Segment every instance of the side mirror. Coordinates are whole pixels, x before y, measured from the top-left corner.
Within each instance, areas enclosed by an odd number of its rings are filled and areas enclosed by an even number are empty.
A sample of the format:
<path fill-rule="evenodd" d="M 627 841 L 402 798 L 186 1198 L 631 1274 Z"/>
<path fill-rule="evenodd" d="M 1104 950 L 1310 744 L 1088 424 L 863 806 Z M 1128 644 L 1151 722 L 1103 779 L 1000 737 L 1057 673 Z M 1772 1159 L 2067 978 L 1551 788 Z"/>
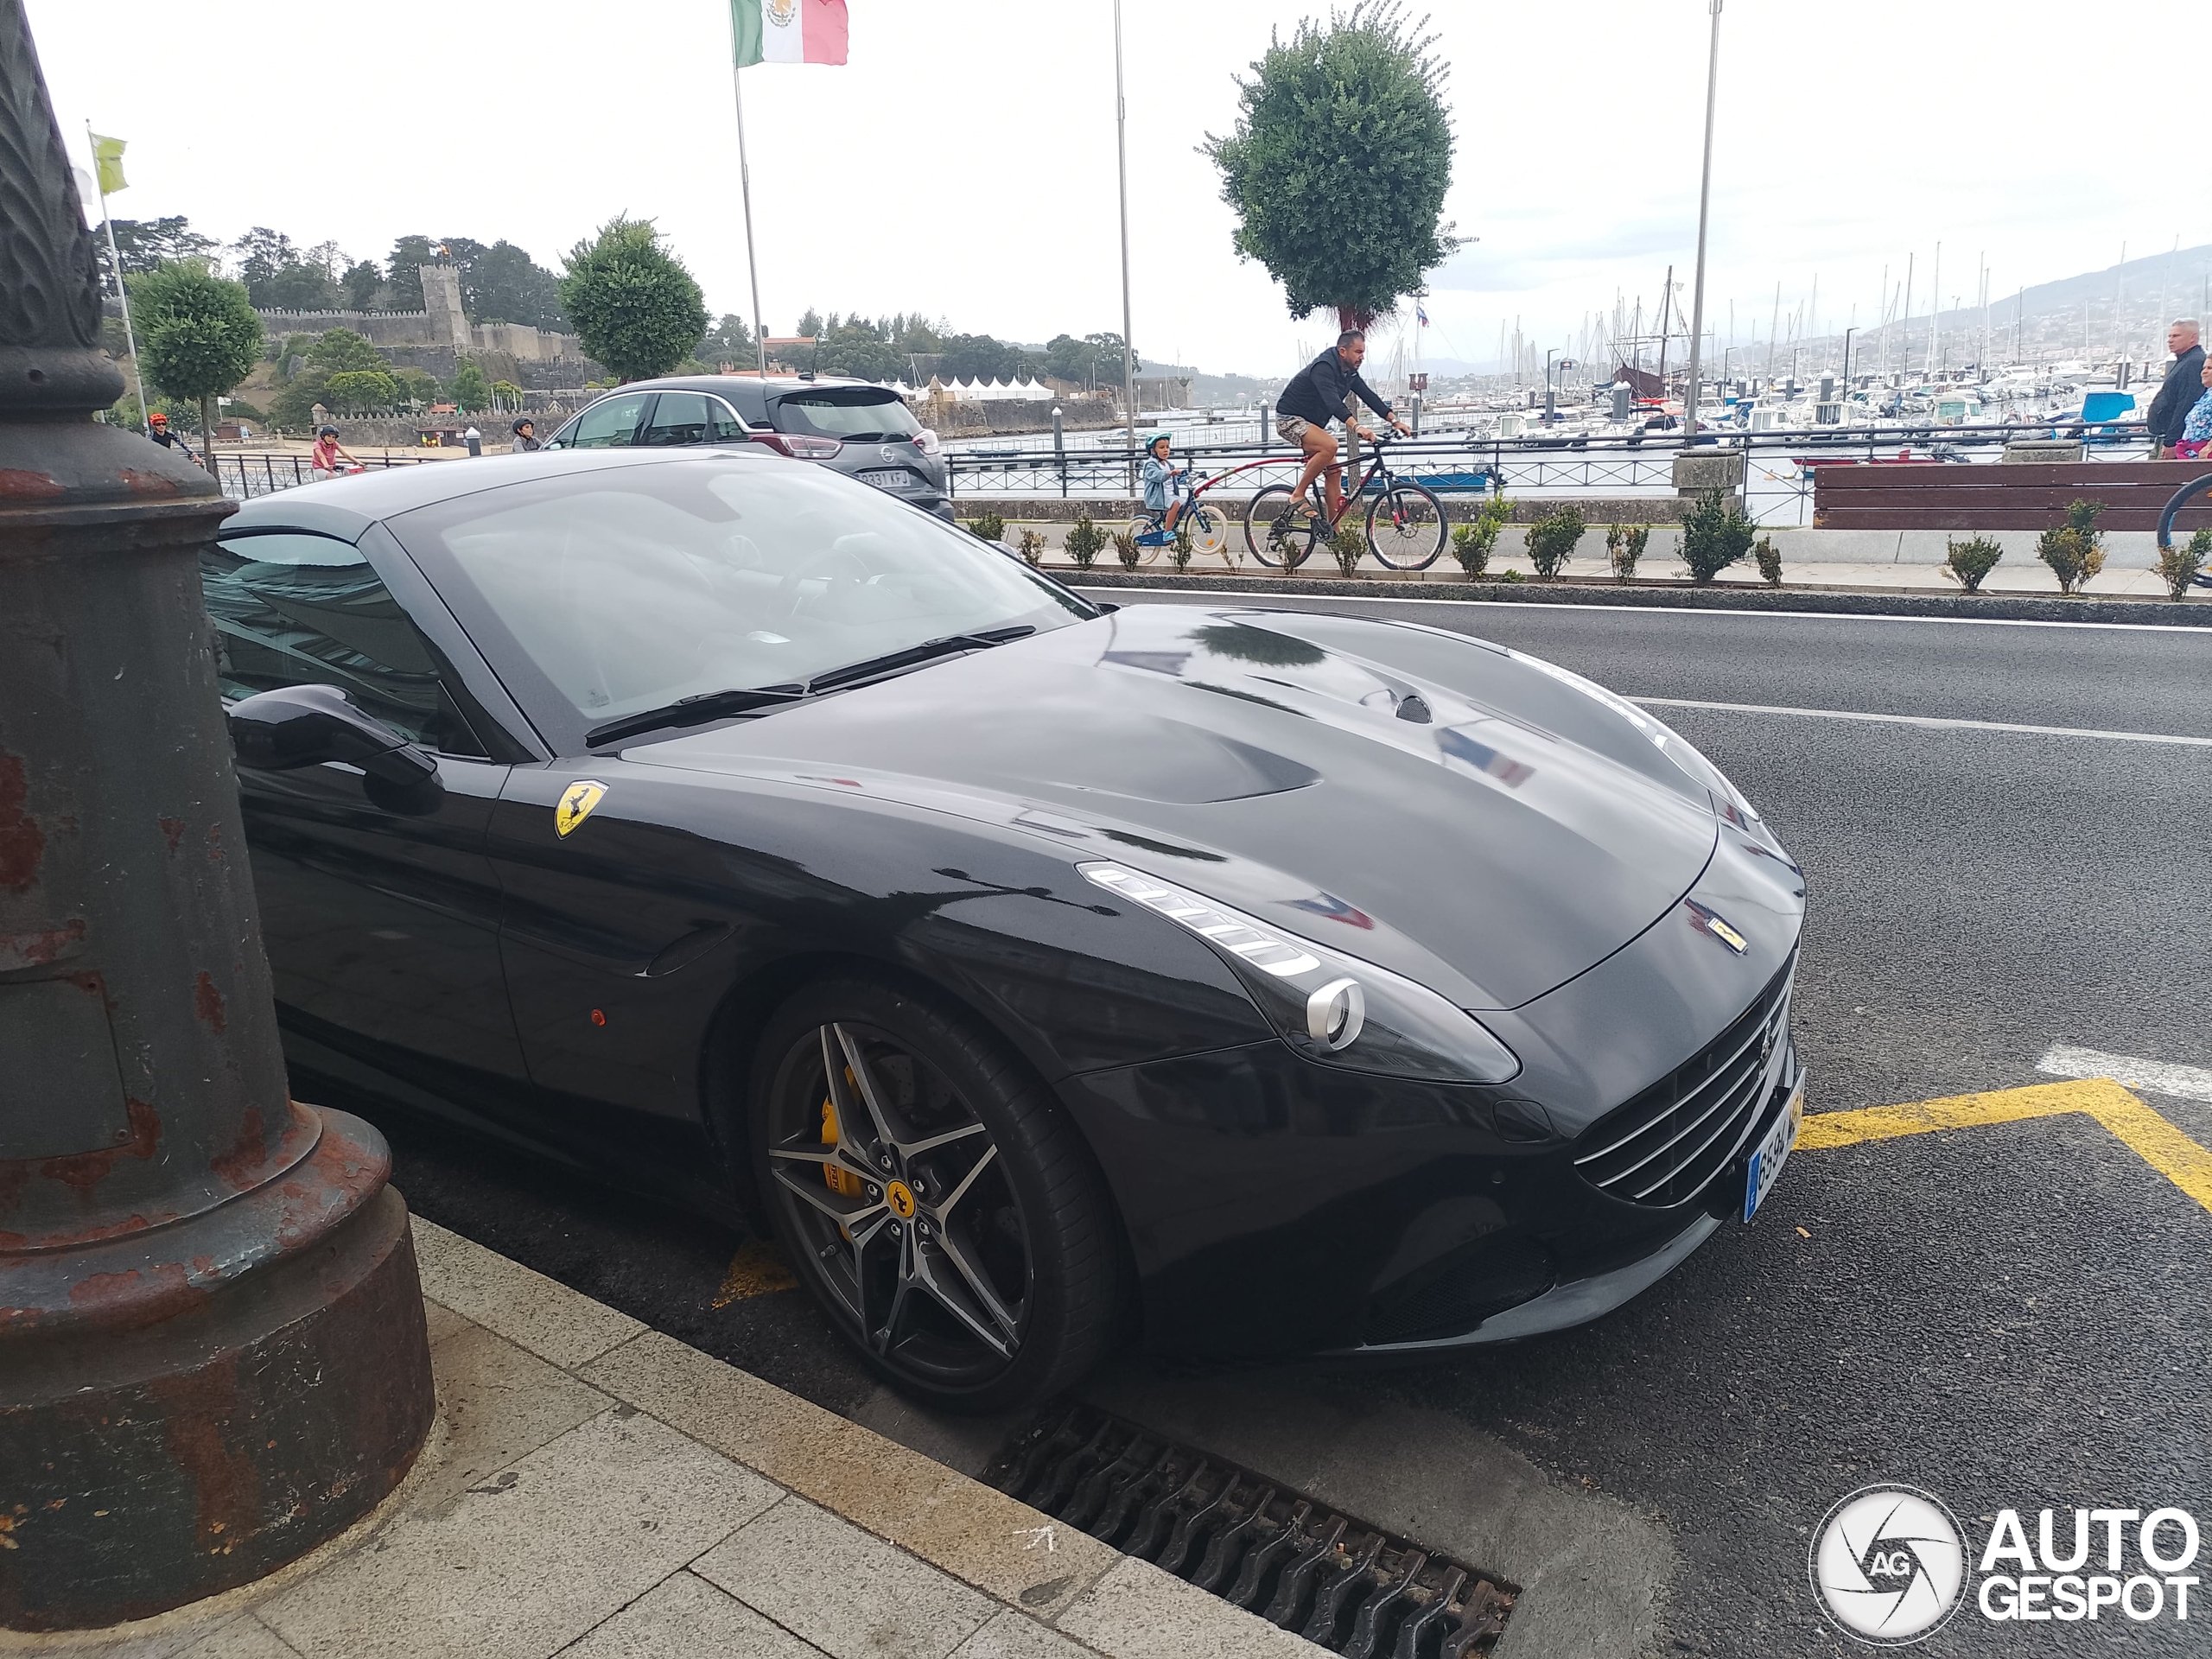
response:
<path fill-rule="evenodd" d="M 332 761 L 356 766 L 364 772 L 370 800 L 389 810 L 413 813 L 434 810 L 444 794 L 435 760 L 422 748 L 354 706 L 341 690 L 326 684 L 310 684 L 271 690 L 244 699 L 232 708 L 227 719 L 238 765 L 263 771 L 294 770 Z"/>

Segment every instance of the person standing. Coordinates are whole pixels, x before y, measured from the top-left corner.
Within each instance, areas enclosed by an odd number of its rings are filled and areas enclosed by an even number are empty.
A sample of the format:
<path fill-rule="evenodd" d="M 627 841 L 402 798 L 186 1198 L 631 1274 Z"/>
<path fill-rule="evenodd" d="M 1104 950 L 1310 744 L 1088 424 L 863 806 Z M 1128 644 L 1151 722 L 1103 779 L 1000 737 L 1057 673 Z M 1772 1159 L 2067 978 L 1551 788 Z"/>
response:
<path fill-rule="evenodd" d="M 2168 330 L 2167 345 L 2176 355 L 2152 404 L 2147 417 L 2148 434 L 2152 443 L 2152 458 L 2174 458 L 2189 414 L 2201 395 L 2205 353 L 2200 340 L 2200 327 L 2196 318 L 2175 319 Z"/>

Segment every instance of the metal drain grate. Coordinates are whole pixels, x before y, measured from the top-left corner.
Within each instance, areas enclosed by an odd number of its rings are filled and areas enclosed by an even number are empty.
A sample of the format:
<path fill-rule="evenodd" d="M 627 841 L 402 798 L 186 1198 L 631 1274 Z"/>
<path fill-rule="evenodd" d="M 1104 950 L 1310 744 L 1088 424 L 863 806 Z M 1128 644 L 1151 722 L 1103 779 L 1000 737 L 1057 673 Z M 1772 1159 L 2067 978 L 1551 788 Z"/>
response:
<path fill-rule="evenodd" d="M 1443 1559 L 1219 1459 L 1205 1456 L 1086 1406 L 1040 1419 L 1013 1437 L 985 1477 L 1011 1496 L 1322 1646 L 1356 1659 L 1461 1659 L 1490 1653 L 1512 1608 L 1515 1592 L 1472 1568 Z"/>

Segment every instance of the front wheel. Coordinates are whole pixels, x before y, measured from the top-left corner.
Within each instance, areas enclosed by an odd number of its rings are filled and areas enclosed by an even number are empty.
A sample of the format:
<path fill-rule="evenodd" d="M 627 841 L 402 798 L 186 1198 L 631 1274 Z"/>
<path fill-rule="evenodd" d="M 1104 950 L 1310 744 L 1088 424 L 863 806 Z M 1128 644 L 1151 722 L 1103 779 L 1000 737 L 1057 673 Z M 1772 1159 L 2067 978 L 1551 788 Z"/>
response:
<path fill-rule="evenodd" d="M 1076 1383 L 1105 1352 L 1118 1310 L 1117 1254 L 1109 1201 L 1085 1148 L 1029 1071 L 970 1019 L 892 984 L 859 977 L 824 981 L 799 992 L 772 1020 L 757 1050 L 751 1120 L 755 1178 L 794 1271 L 865 1361 L 895 1384 L 941 1409 L 988 1413 L 1033 1403 Z"/>
<path fill-rule="evenodd" d="M 1433 564 L 1444 549 L 1448 528 L 1443 504 L 1430 490 L 1418 484 L 1396 480 L 1371 503 L 1366 518 L 1367 540 L 1371 551 L 1389 569 L 1402 570 L 1421 570 Z"/>
<path fill-rule="evenodd" d="M 1194 505 L 1187 508 L 1178 526 L 1179 530 L 1186 531 L 1193 552 L 1209 558 L 1218 558 L 1223 555 L 1229 543 L 1229 528 L 1224 515 L 1211 506 Z"/>
<path fill-rule="evenodd" d="M 1295 494 L 1289 486 L 1277 485 L 1256 492 L 1248 505 L 1244 531 L 1249 550 L 1260 564 L 1294 571 L 1313 553 L 1319 531 L 1317 516 L 1310 501 Z"/>

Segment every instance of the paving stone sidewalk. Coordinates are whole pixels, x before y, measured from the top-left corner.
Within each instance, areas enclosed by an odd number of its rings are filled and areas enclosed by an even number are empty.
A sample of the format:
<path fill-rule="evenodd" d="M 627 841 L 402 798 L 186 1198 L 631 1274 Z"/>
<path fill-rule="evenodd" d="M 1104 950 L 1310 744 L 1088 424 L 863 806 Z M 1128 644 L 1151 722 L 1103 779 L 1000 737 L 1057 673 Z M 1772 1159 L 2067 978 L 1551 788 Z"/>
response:
<path fill-rule="evenodd" d="M 0 1632 L 0 1652 L 124 1659 L 1311 1659 L 1325 1651 L 893 1442 L 649 1329 L 638 1321 L 419 1217 L 415 1222 L 441 1409 L 431 1439 L 401 1490 L 352 1531 L 262 1582 L 137 1625 L 36 1640 Z"/>

